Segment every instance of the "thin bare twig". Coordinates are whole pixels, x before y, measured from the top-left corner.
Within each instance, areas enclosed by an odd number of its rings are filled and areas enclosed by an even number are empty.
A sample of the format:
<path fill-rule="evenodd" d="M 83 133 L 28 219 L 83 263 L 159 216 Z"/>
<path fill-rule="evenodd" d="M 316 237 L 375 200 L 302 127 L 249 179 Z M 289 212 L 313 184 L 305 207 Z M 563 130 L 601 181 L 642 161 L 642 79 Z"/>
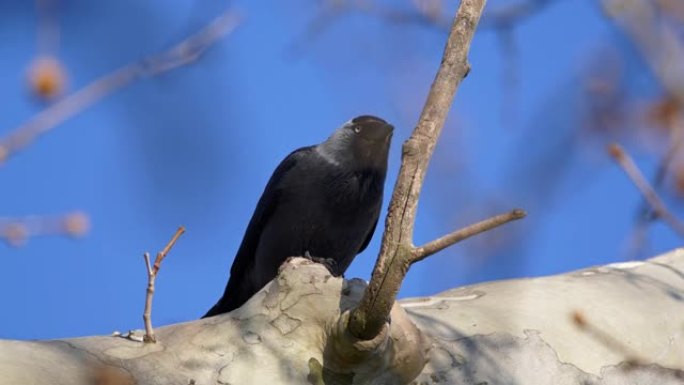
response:
<path fill-rule="evenodd" d="M 645 198 L 638 209 L 632 232 L 630 244 L 627 251 L 627 259 L 633 259 L 638 258 L 643 254 L 648 238 L 648 226 L 659 217 Z M 665 177 L 669 174 L 673 162 L 684 144 L 684 136 L 682 136 L 682 127 L 678 125 L 672 128 L 673 134 L 666 152 L 661 157 L 658 163 L 658 167 L 651 183 L 653 190 L 657 191 L 665 181 Z"/>
<path fill-rule="evenodd" d="M 642 255 L 648 239 L 648 229 L 650 224 L 659 218 L 647 200 L 644 198 L 636 212 L 636 216 L 632 232 L 630 244 L 627 251 L 627 259 L 634 259 Z M 658 191 L 663 184 L 667 176 L 671 171 L 672 164 L 684 144 L 684 130 L 680 123 L 670 128 L 672 133 L 667 151 L 660 158 L 655 174 L 652 180 L 651 185 L 655 191 Z"/>
<path fill-rule="evenodd" d="M 213 21 L 198 32 L 183 40 L 169 49 L 160 53 L 152 55 L 138 62 L 127 65 L 97 79 L 47 108 L 13 130 L 6 136 L 0 140 L 0 165 L 4 162 L 7 158 L 33 142 L 39 137 L 58 125 L 89 107 L 106 96 L 122 88 L 137 79 L 156 75 L 190 63 L 198 59 L 205 51 L 222 37 L 232 31 L 239 24 L 240 18 L 235 11 L 230 10 L 217 17 Z"/>
<path fill-rule="evenodd" d="M 151 271 L 156 275 L 159 271 L 162 260 L 163 260 L 182 234 L 185 232 L 185 228 L 182 226 L 177 229 L 177 231 L 172 238 L 167 244 L 163 250 L 157 254 L 154 265 Z"/>
<path fill-rule="evenodd" d="M 666 152 L 662 156 L 658 164 L 657 170 L 652 182 L 653 189 L 656 190 L 663 184 L 670 171 L 673 162 L 684 144 L 684 127 L 676 126 L 672 128 L 673 134 L 670 140 L 670 144 Z M 645 198 L 638 212 L 639 213 L 638 222 L 641 223 L 647 223 L 657 218 L 648 202 Z"/>
<path fill-rule="evenodd" d="M 620 145 L 616 144 L 611 144 L 608 149 L 609 154 L 615 159 L 641 193 L 645 200 L 649 203 L 655 214 L 671 227 L 671 228 L 681 236 L 684 237 L 684 224 L 675 216 L 668 209 L 657 193 L 643 175 L 632 159 Z"/>
<path fill-rule="evenodd" d="M 517 209 L 506 213 L 498 215 L 458 230 L 430 242 L 422 246 L 413 248 L 413 253 L 410 263 L 412 264 L 422 260 L 454 244 L 481 233 L 515 220 L 524 218 L 526 215 L 525 210 Z"/>
<path fill-rule="evenodd" d="M 155 284 L 156 278 L 163 260 L 179 238 L 185 231 L 184 227 L 180 226 L 172 238 L 167 244 L 163 250 L 158 253 L 153 266 L 151 265 L 149 252 L 145 252 L 144 257 L 148 278 L 148 282 L 146 292 L 145 309 L 144 307 L 143 318 L 146 332 L 143 338 L 143 342 L 156 342 L 156 337 L 155 337 L 151 319 L 153 297 L 155 290 Z"/>
<path fill-rule="evenodd" d="M 143 342 L 156 342 L 156 337 L 155 337 L 151 319 L 152 304 L 155 287 L 156 274 L 153 271 L 150 265 L 150 256 L 148 252 L 144 252 L 144 259 L 146 264 L 148 279 L 145 304 L 143 316 L 144 324 L 146 333 L 143 338 Z"/>
<path fill-rule="evenodd" d="M 381 332 L 388 318 L 400 287 L 416 253 L 412 240 L 417 204 L 428 164 L 446 119 L 458 86 L 469 71 L 467 56 L 473 36 L 485 4 L 485 0 L 462 0 L 452 25 L 442 60 L 418 123 L 411 136 L 403 145 L 401 168 L 393 192 L 388 211 L 381 249 L 369 284 L 358 306 L 352 310 L 349 318 L 348 329 L 351 335 L 362 340 L 371 340 Z M 451 239 L 437 241 L 437 245 L 446 247 Z M 437 251 L 438 246 L 430 246 L 429 250 Z"/>

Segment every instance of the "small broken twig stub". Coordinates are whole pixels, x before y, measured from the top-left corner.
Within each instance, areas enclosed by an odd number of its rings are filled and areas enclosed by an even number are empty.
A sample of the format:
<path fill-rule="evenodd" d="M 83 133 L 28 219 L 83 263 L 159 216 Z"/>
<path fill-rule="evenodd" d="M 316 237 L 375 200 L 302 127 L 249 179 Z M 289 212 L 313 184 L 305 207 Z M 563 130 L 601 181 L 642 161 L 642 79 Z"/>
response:
<path fill-rule="evenodd" d="M 145 334 L 143 338 L 143 342 L 156 342 L 151 319 L 152 305 L 153 297 L 155 290 L 155 284 L 156 278 L 163 260 L 179 238 L 184 232 L 185 232 L 185 228 L 181 225 L 177 230 L 173 237 L 162 250 L 157 255 L 153 266 L 150 261 L 150 256 L 148 252 L 143 253 L 148 277 L 145 306 L 143 316 L 145 327 Z"/>

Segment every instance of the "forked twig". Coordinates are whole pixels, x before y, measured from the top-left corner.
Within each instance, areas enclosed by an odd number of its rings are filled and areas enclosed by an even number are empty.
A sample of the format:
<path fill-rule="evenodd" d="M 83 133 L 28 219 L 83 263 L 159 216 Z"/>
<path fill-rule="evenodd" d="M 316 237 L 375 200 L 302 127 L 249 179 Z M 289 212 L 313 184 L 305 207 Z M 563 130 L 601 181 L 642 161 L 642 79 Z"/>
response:
<path fill-rule="evenodd" d="M 185 228 L 181 225 L 177 230 L 173 237 L 167 244 L 164 249 L 157 254 L 154 264 L 153 266 L 150 261 L 150 256 L 148 252 L 143 253 L 148 277 L 145 305 L 143 316 L 144 323 L 146 332 L 143 338 L 143 342 L 156 342 L 156 339 L 152 325 L 151 317 L 153 296 L 155 291 L 155 283 L 157 275 L 160 269 L 161 263 L 171 249 L 179 238 L 185 231 Z"/>

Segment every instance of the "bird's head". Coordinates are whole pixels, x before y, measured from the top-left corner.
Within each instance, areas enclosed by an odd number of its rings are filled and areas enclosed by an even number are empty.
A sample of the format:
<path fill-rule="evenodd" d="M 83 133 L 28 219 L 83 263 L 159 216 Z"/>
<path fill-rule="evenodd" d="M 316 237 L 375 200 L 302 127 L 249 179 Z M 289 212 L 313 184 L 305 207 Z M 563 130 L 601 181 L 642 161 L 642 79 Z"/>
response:
<path fill-rule="evenodd" d="M 357 169 L 370 168 L 386 169 L 387 165 L 388 152 L 394 127 L 381 118 L 369 115 L 363 115 L 354 118 L 341 126 L 324 142 L 318 146 L 318 151 L 326 158 L 335 163 L 349 165 Z"/>

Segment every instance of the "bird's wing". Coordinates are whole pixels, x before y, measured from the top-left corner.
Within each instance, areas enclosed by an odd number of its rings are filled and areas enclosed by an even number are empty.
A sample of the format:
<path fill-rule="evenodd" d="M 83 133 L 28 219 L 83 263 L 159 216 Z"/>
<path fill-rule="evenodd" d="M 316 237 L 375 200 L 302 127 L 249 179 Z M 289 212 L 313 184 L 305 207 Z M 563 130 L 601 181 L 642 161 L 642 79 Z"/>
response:
<path fill-rule="evenodd" d="M 292 152 L 280 163 L 272 175 L 264 190 L 246 230 L 245 234 L 242 241 L 231 268 L 231 277 L 235 274 L 239 274 L 244 271 L 253 261 L 259 242 L 263 230 L 278 204 L 281 195 L 280 184 L 283 179 L 302 157 L 307 155 L 314 147 L 303 147 Z"/>
<path fill-rule="evenodd" d="M 357 252 L 357 254 L 361 253 L 362 252 L 366 249 L 370 242 L 372 238 L 378 222 L 378 218 L 376 216 L 376 219 L 373 225 L 367 235 L 363 243 Z"/>
<path fill-rule="evenodd" d="M 280 186 L 283 179 L 302 157 L 307 155 L 312 151 L 313 146 L 298 149 L 289 154 L 278 166 L 269 180 L 251 218 L 233 262 L 230 272 L 230 276 L 223 295 L 219 301 L 204 317 L 210 316 L 227 312 L 242 305 L 254 292 L 249 276 L 249 271 L 253 263 L 262 232 L 278 205 L 281 193 Z"/>

